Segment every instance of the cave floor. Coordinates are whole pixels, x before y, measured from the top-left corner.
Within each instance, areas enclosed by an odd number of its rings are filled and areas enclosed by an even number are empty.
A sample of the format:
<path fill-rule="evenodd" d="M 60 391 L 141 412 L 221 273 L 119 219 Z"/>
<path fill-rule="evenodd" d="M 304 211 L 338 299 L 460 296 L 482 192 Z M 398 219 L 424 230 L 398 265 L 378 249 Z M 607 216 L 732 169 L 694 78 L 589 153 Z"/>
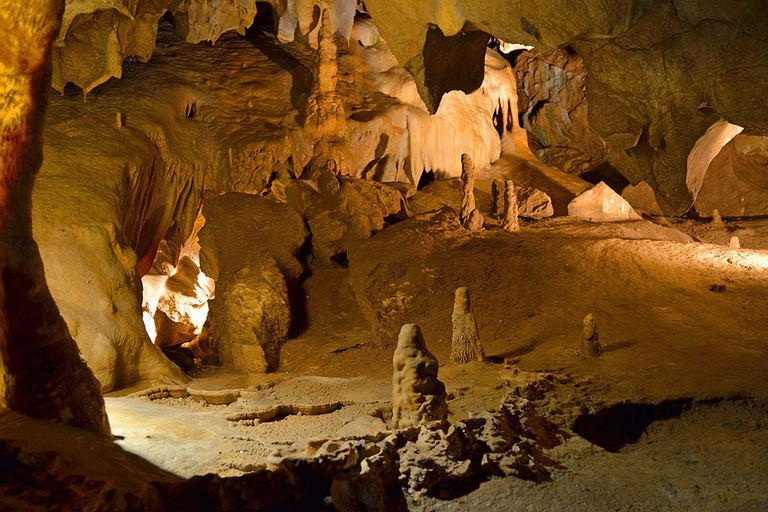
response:
<path fill-rule="evenodd" d="M 768 331 L 768 251 L 730 250 L 720 245 L 693 243 L 684 230 L 700 239 L 738 228 L 676 223 L 642 221 L 599 225 L 562 217 L 526 224 L 518 236 L 492 229 L 472 236 L 431 233 L 440 243 L 424 243 L 418 223 L 400 222 L 384 230 L 349 255 L 349 268 L 316 269 L 305 283 L 307 328 L 283 347 L 279 372 L 265 375 L 232 375 L 212 366 L 197 370 L 190 387 L 207 390 L 242 389 L 240 398 L 228 405 L 215 405 L 190 398 L 152 398 L 113 393 L 105 399 L 114 433 L 123 437 L 119 445 L 182 477 L 211 472 L 229 477 L 260 468 L 286 446 L 313 438 L 339 438 L 381 431 L 386 426 L 369 421 L 373 412 L 389 406 L 395 327 L 409 320 L 420 324 L 428 346 L 441 363 L 440 378 L 445 382 L 453 420 L 496 408 L 508 392 L 532 382 L 548 381 L 548 390 L 534 402 L 537 411 L 555 423 L 582 432 L 548 454 L 560 463 L 550 482 L 537 484 L 510 477 L 485 481 L 476 489 L 452 500 L 429 498 L 409 502 L 414 510 L 485 510 L 493 503 L 524 510 L 764 510 L 768 505 L 768 422 L 768 353 L 764 333 Z M 488 361 L 459 365 L 450 363 L 450 317 L 454 288 L 468 282 Z M 232 422 L 232 414 L 279 404 L 323 405 L 338 403 L 330 412 L 280 415 L 272 421 Z M 597 360 L 579 356 L 581 319 L 589 311 L 597 318 L 604 355 Z M 371 307 L 385 330 L 385 334 L 370 328 Z M 610 416 L 617 404 L 629 404 L 623 415 Z M 383 255 L 377 244 L 401 248 Z M 750 228 L 760 232 L 762 223 L 754 220 Z"/>

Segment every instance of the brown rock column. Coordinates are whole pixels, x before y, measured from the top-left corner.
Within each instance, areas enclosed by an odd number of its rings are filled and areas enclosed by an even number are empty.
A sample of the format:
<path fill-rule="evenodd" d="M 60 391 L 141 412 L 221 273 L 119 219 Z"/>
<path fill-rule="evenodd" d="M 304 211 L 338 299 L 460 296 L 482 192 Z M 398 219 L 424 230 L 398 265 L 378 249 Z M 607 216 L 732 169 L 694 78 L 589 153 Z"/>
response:
<path fill-rule="evenodd" d="M 51 46 L 60 28 L 63 2 L 54 0 L 9 0 L 0 12 L 0 405 L 39 419 L 63 421 L 107 436 L 110 431 L 98 382 L 81 358 L 77 348 L 48 290 L 38 249 L 32 237 L 31 197 L 35 176 L 42 162 L 42 133 L 51 85 Z"/>
<path fill-rule="evenodd" d="M 519 219 L 519 208 L 514 183 L 510 180 L 505 181 L 504 198 L 504 206 L 503 229 L 509 232 L 520 232 Z"/>

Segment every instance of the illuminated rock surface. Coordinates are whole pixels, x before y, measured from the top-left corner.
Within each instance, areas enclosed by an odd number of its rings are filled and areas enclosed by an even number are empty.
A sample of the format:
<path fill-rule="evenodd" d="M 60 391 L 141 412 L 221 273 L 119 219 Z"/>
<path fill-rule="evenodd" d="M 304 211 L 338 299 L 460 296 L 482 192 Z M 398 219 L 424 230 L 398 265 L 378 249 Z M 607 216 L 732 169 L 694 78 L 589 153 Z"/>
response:
<path fill-rule="evenodd" d="M 576 217 L 597 222 L 609 222 L 633 220 L 637 220 L 641 218 L 633 209 L 627 201 L 609 187 L 603 181 L 576 198 L 568 205 L 568 212 L 569 216 Z"/>

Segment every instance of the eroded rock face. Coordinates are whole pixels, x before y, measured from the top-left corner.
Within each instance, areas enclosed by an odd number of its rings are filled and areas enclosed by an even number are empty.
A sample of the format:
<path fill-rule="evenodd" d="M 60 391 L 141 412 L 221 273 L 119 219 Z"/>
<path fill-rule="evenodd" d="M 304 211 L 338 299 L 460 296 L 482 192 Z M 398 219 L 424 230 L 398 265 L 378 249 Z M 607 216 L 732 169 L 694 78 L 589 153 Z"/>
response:
<path fill-rule="evenodd" d="M 659 195 L 659 202 L 667 212 L 685 212 L 693 201 L 685 185 L 685 162 L 696 141 L 719 117 L 746 128 L 768 130 L 768 45 L 763 43 L 768 35 L 768 13 L 761 2 L 754 0 L 718 0 L 704 4 L 695 0 L 659 0 L 644 2 L 630 0 L 530 2 L 514 4 L 501 0 L 458 0 L 454 2 L 428 1 L 413 5 L 405 0 L 368 0 L 366 6 L 400 63 L 414 62 L 416 80 L 427 83 L 429 69 L 418 65 L 430 25 L 436 25 L 447 35 L 457 34 L 466 27 L 478 27 L 502 40 L 544 48 L 554 48 L 570 45 L 582 59 L 587 72 L 588 125 L 606 141 L 616 156 L 615 167 L 634 184 L 645 179 Z"/>
<path fill-rule="evenodd" d="M 448 413 L 446 402 L 445 386 L 438 378 L 438 361 L 428 350 L 420 329 L 416 324 L 406 324 L 401 329 L 393 358 L 394 373 L 393 378 L 393 416 L 392 421 L 399 429 L 420 425 L 428 422 L 445 420 Z"/>
<path fill-rule="evenodd" d="M 44 1 L 14 1 L 6 4 L 0 14 L 0 36 L 4 44 L 0 60 L 0 103 L 3 107 L 0 120 L 0 193 L 3 198 L 0 209 L 0 339 L 0 406 L 6 410 L 17 411 L 32 418 L 62 422 L 106 436 L 111 433 L 98 383 L 83 361 L 47 286 L 40 252 L 32 236 L 32 191 L 42 159 L 44 125 L 51 72 L 51 46 L 61 23 L 61 3 Z"/>
<path fill-rule="evenodd" d="M 725 217 L 766 215 L 768 211 L 768 138 L 762 136 L 736 135 L 711 161 L 703 178 L 702 184 L 697 196 L 695 206 L 697 212 L 702 216 L 709 216 L 714 209 L 718 210 L 720 215 Z"/>
<path fill-rule="evenodd" d="M 567 172 L 578 175 L 595 168 L 609 160 L 612 152 L 604 140 L 589 126 L 586 90 L 587 73 L 582 58 L 571 49 L 553 49 L 549 50 L 534 49 L 520 53 L 516 58 L 515 71 L 517 80 L 521 123 L 528 133 L 528 140 L 531 150 L 542 162 Z"/>
<path fill-rule="evenodd" d="M 596 320 L 592 314 L 587 314 L 583 320 L 581 354 L 586 357 L 599 357 L 602 353 L 602 348 L 599 341 L 599 335 Z"/>
<path fill-rule="evenodd" d="M 281 42 L 292 42 L 297 33 L 307 36 L 317 47 L 318 33 L 313 11 L 318 2 L 313 0 L 258 2 L 254 0 L 219 0 L 211 2 L 200 0 L 184 0 L 179 2 L 171 0 L 123 0 L 100 2 L 89 0 L 66 0 L 61 31 L 55 45 L 53 57 L 53 87 L 61 93 L 68 82 L 74 83 L 86 93 L 113 77 L 121 78 L 123 60 L 133 57 L 146 63 L 153 54 L 160 18 L 168 11 L 178 33 L 188 42 L 195 43 L 206 41 L 215 42 L 227 31 L 236 31 L 241 34 L 269 9 L 265 4 L 272 6 L 269 15 L 276 18 L 278 34 Z M 351 0 L 335 0 L 332 4 L 331 21 L 333 31 L 349 37 L 356 10 L 356 2 Z"/>
<path fill-rule="evenodd" d="M 538 220 L 550 217 L 554 215 L 554 209 L 551 199 L 547 194 L 540 190 L 532 187 L 516 187 L 515 189 L 519 211 L 519 216 L 525 218 Z"/>

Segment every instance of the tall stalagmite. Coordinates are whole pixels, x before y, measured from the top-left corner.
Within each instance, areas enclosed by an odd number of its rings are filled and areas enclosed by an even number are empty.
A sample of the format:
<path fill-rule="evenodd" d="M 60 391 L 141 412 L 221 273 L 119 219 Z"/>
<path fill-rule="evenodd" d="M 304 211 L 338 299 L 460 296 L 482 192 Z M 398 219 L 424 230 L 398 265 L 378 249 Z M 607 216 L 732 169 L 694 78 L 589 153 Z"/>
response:
<path fill-rule="evenodd" d="M 51 47 L 60 27 L 64 2 L 53 0 L 9 0 L 0 11 L 0 177 L 0 272 L 2 287 L 0 291 L 0 401 L 2 405 L 39 419 L 62 421 L 106 435 L 110 431 L 97 381 L 80 357 L 78 350 L 48 290 L 38 249 L 32 237 L 31 198 L 35 178 L 42 161 L 42 133 L 51 85 Z"/>

